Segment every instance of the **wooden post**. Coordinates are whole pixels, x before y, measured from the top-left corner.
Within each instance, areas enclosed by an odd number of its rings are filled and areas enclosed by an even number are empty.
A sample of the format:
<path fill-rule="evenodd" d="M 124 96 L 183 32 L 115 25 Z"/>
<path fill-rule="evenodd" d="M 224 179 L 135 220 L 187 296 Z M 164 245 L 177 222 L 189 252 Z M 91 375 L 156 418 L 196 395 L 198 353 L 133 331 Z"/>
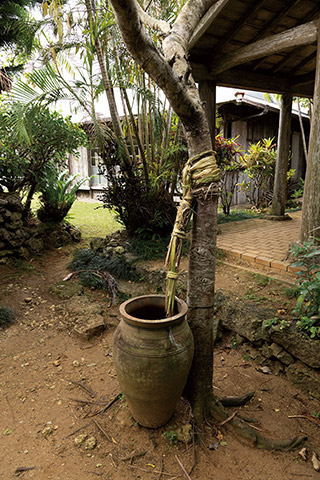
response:
<path fill-rule="evenodd" d="M 314 88 L 313 107 L 313 111 L 309 145 L 307 169 L 305 181 L 305 186 L 303 199 L 302 216 L 302 220 L 300 234 L 300 241 L 303 242 L 315 237 L 317 238 L 316 243 L 320 244 L 320 156 L 320 23 L 318 23 L 318 38 L 316 64 L 316 72 Z"/>
<path fill-rule="evenodd" d="M 204 104 L 206 114 L 208 122 L 213 149 L 215 145 L 216 127 L 216 82 L 204 80 L 199 83 L 199 92 L 201 100 Z"/>
<path fill-rule="evenodd" d="M 271 214 L 277 216 L 284 216 L 287 197 L 287 180 L 288 162 L 290 146 L 291 134 L 292 99 L 291 93 L 282 94 L 281 103 L 278 137 L 277 154 L 277 159 L 275 173 L 273 196 Z"/>

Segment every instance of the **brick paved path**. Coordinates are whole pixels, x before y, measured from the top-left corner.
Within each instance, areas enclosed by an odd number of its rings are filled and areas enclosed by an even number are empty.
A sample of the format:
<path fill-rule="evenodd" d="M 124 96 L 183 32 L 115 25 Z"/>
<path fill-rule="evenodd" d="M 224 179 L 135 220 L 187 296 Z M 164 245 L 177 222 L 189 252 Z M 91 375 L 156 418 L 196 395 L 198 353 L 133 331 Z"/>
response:
<path fill-rule="evenodd" d="M 286 221 L 273 221 L 261 219 L 251 219 L 219 225 L 220 233 L 217 238 L 217 245 L 219 249 L 223 251 L 226 256 L 253 265 L 257 268 L 269 271 L 294 273 L 295 269 L 292 268 L 286 258 L 290 242 L 298 241 L 300 228 L 301 216 L 301 212 L 294 212 L 289 214 L 292 220 Z"/>

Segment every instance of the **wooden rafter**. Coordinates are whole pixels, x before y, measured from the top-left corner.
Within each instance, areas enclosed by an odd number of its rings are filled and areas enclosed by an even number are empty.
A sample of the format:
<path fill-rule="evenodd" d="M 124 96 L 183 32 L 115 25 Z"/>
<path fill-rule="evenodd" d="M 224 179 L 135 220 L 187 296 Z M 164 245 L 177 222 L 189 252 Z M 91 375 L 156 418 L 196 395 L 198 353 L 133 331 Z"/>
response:
<path fill-rule="evenodd" d="M 198 26 L 194 32 L 190 40 L 189 45 L 189 49 L 193 47 L 195 43 L 199 40 L 213 22 L 215 18 L 219 15 L 223 8 L 228 4 L 230 0 L 219 0 L 209 9 L 201 20 Z"/>
<path fill-rule="evenodd" d="M 317 21 L 312 21 L 310 22 L 263 39 L 238 49 L 235 51 L 222 57 L 217 61 L 210 65 L 209 69 L 211 74 L 217 74 L 241 64 L 290 49 L 299 46 L 313 44 L 317 38 Z"/>
<path fill-rule="evenodd" d="M 292 0 L 289 0 L 285 6 L 281 8 L 280 12 L 276 15 L 274 19 L 267 24 L 254 38 L 251 42 L 254 42 L 258 40 L 262 37 L 278 24 L 288 13 L 293 7 L 303 0 L 295 0 L 293 3 Z"/>
<path fill-rule="evenodd" d="M 301 48 L 296 48 L 287 55 L 273 68 L 273 72 L 276 73 L 282 69 L 288 62 L 297 56 L 301 50 Z M 319 7 L 317 6 L 306 16 L 304 18 L 304 23 L 306 23 L 310 21 L 311 20 L 315 19 L 315 17 L 319 12 Z M 258 61 L 254 67 L 254 71 L 255 70 L 259 69 L 262 65 L 266 59 L 262 59 Z"/>
<path fill-rule="evenodd" d="M 292 70 L 288 72 L 288 75 L 293 74 L 294 74 L 295 71 L 300 71 L 300 70 L 304 65 L 308 64 L 308 63 L 316 58 L 316 48 L 315 51 L 307 57 L 302 60 L 299 64 L 295 66 Z"/>
<path fill-rule="evenodd" d="M 234 29 L 234 27 L 230 30 L 228 34 L 224 35 L 223 39 L 215 46 L 216 51 L 218 51 L 222 50 L 224 45 L 234 38 L 237 33 L 243 28 L 244 24 L 248 23 L 252 20 L 251 19 L 255 18 L 257 12 L 262 6 L 265 2 L 267 0 L 258 0 L 254 8 L 252 8 L 251 4 L 250 6 L 246 11 L 244 15 L 239 19 L 238 24 Z"/>

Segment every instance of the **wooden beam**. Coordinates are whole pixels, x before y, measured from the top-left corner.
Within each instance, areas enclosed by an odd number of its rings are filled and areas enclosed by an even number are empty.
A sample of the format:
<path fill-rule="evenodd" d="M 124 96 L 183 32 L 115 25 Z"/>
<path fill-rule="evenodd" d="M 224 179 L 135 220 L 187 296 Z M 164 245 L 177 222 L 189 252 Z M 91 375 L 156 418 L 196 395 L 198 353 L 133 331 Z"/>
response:
<path fill-rule="evenodd" d="M 196 82 L 200 82 L 202 80 L 211 80 L 216 82 L 217 86 L 221 86 L 246 89 L 272 93 L 277 93 L 282 94 L 286 92 L 291 92 L 293 96 L 306 97 L 312 98 L 313 94 L 313 83 L 310 79 L 295 77 L 289 79 L 284 76 L 266 74 L 243 69 L 238 67 L 216 75 L 210 75 L 208 71 L 204 65 L 195 63 L 191 58 L 191 63 L 193 75 Z M 295 86 L 295 79 L 299 82 L 297 86 Z"/>
<path fill-rule="evenodd" d="M 312 21 L 307 23 L 283 32 L 257 41 L 251 44 L 245 46 L 231 53 L 226 55 L 216 62 L 210 65 L 209 71 L 213 76 L 241 64 L 249 62 L 253 60 L 277 53 L 299 46 L 313 44 L 317 39 L 317 29 L 318 21 Z"/>
<path fill-rule="evenodd" d="M 199 40 L 222 10 L 228 3 L 231 0 L 218 0 L 206 13 L 202 18 L 199 23 L 192 36 L 189 43 L 189 51 L 193 47 L 198 40 Z"/>
<path fill-rule="evenodd" d="M 290 151 L 291 129 L 292 107 L 292 96 L 287 93 L 282 95 L 281 102 L 277 147 L 277 156 L 274 181 L 273 197 L 272 201 L 271 214 L 277 216 L 284 216 L 287 197 L 287 182 L 288 160 Z"/>
<path fill-rule="evenodd" d="M 199 83 L 199 92 L 201 100 L 204 104 L 205 109 L 209 127 L 213 149 L 215 145 L 216 127 L 216 86 L 215 82 L 205 80 L 200 82 Z"/>
<path fill-rule="evenodd" d="M 301 86 L 309 85 L 314 83 L 314 80 L 315 76 L 314 72 L 313 72 L 303 75 L 292 77 L 291 85 L 293 90 L 298 88 Z"/>
<path fill-rule="evenodd" d="M 301 49 L 302 48 L 297 48 L 292 51 L 283 59 L 276 65 L 273 71 L 273 73 L 275 73 L 282 69 L 293 57 L 294 59 Z M 305 23 L 310 21 L 314 19 L 315 15 L 318 15 L 319 11 L 319 6 L 316 6 L 304 19 Z"/>

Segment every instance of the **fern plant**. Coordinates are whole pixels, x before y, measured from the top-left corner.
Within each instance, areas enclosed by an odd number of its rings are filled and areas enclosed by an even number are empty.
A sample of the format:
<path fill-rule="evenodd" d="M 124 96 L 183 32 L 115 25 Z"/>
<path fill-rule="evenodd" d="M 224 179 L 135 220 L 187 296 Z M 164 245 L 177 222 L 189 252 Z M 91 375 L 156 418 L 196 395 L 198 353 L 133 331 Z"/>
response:
<path fill-rule="evenodd" d="M 40 208 L 37 212 L 37 216 L 41 222 L 60 222 L 65 218 L 76 199 L 76 193 L 84 182 L 88 180 L 88 178 L 81 179 L 72 185 L 78 175 L 69 175 L 69 171 L 61 171 L 51 170 L 48 175 L 45 182 L 41 188 L 42 194 L 40 198 L 41 202 Z"/>

